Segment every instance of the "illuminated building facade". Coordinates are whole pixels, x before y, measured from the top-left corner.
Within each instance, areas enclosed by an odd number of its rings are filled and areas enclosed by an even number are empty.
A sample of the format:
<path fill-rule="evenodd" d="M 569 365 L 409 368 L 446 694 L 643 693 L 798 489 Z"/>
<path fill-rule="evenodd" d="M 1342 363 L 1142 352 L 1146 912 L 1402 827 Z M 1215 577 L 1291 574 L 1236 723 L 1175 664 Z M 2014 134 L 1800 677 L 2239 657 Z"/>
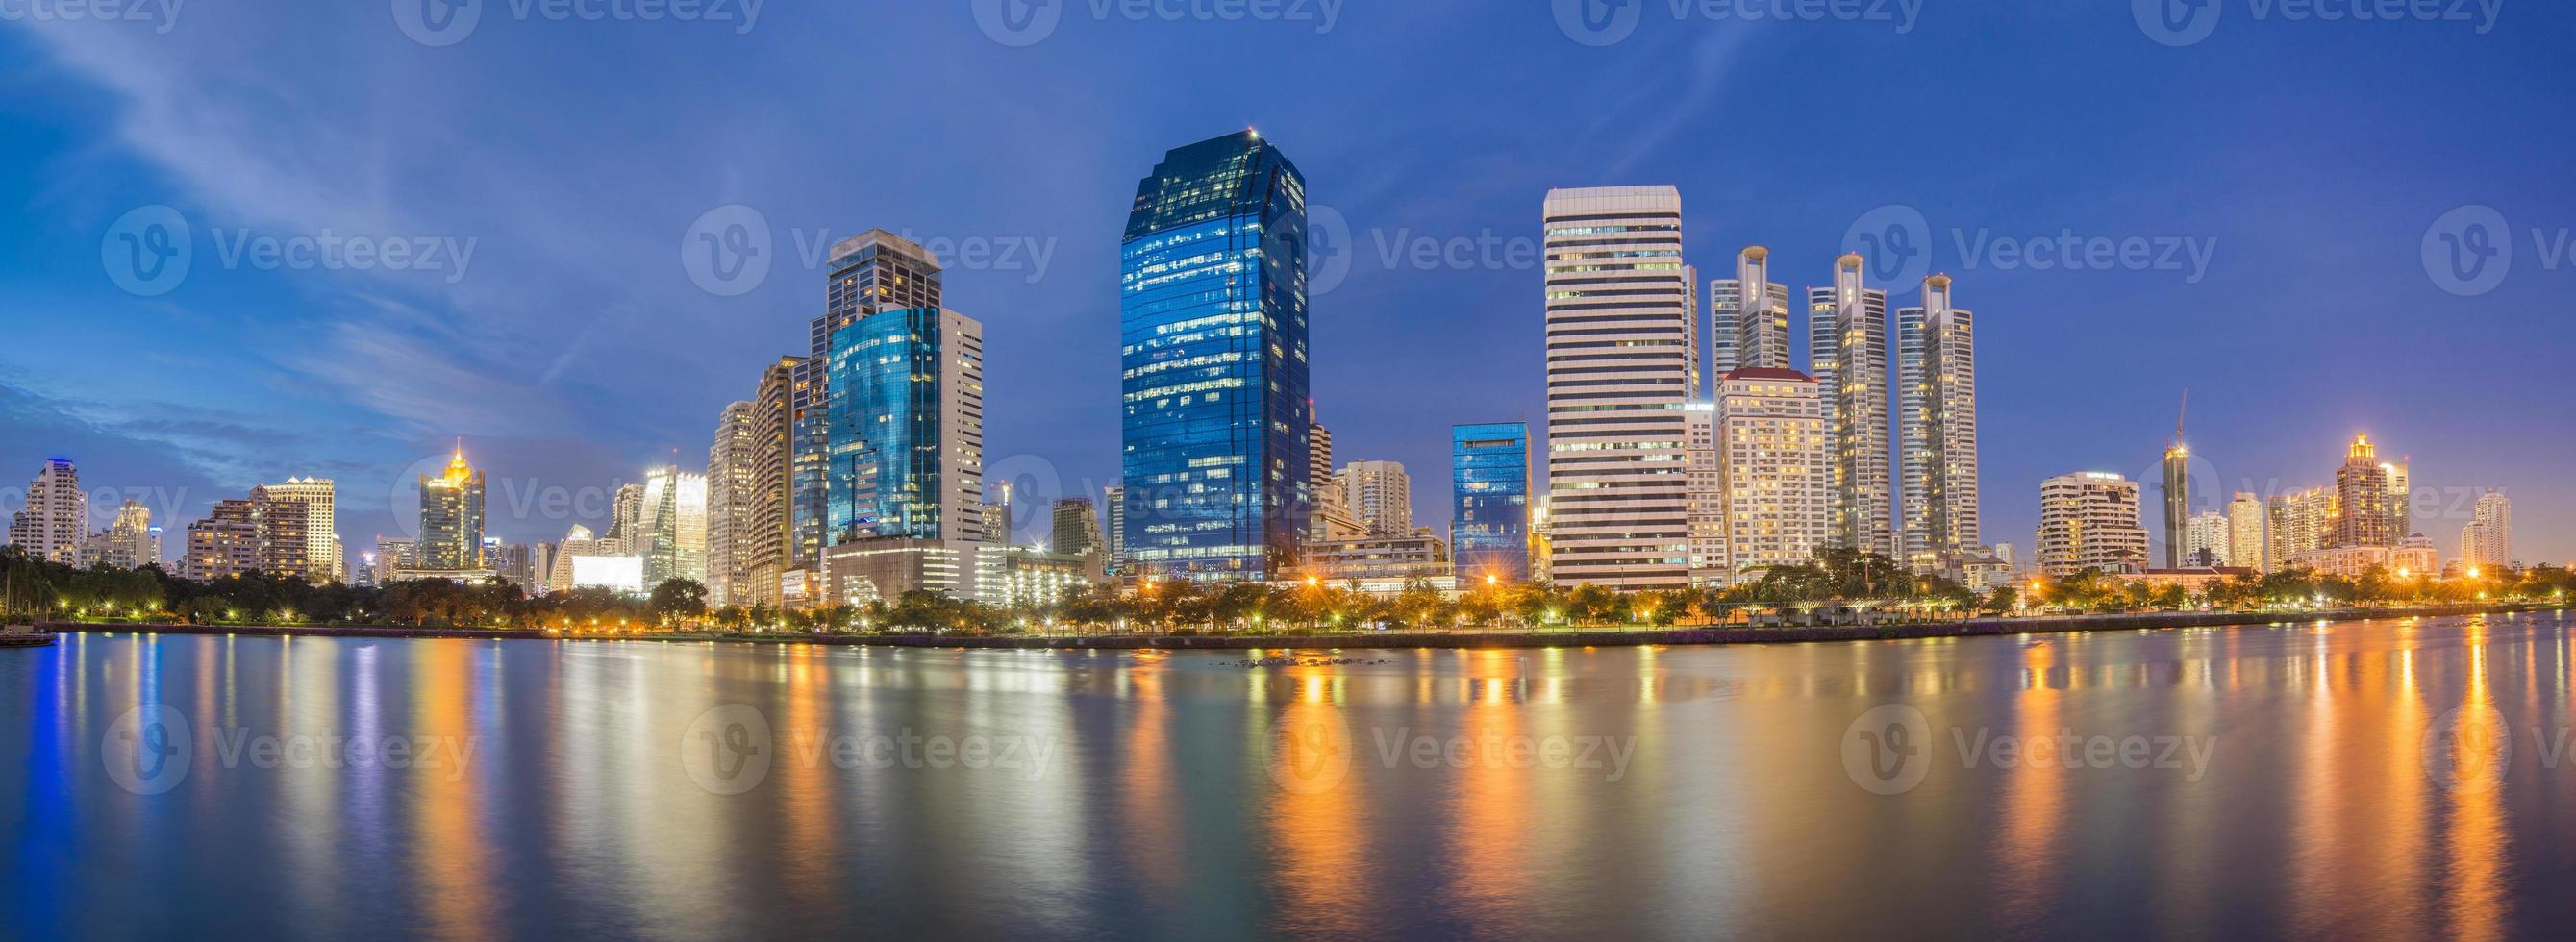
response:
<path fill-rule="evenodd" d="M 1197 579 L 1278 578 L 1297 564 L 1312 520 L 1305 180 L 1282 151 L 1249 130 L 1174 149 L 1139 184 L 1121 247 L 1122 483 L 1129 493 L 1125 546 L 1127 562 L 1139 572 Z"/>
<path fill-rule="evenodd" d="M 484 569 L 481 553 L 485 514 L 485 474 L 467 464 L 460 445 L 442 474 L 419 477 L 421 511 L 420 530 L 415 551 L 420 568 L 436 572 L 458 572 Z"/>
<path fill-rule="evenodd" d="M 1452 427 L 1453 493 L 1451 537 L 1457 568 L 1475 580 L 1491 576 L 1502 581 L 1525 582 L 1531 578 L 1529 524 L 1531 516 L 1531 445 L 1527 423 L 1462 424 Z"/>

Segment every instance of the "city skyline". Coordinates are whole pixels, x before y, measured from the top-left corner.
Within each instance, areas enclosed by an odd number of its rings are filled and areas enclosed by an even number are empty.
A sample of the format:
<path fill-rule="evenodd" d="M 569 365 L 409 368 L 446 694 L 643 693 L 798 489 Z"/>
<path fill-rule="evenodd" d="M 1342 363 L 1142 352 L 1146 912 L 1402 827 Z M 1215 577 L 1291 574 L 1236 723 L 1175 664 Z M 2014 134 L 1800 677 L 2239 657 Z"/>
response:
<path fill-rule="evenodd" d="M 600 205 L 573 218 L 607 231 L 619 252 L 591 263 L 640 267 L 653 291 L 608 305 L 669 327 L 668 308 L 701 310 L 690 344 L 619 322 L 584 324 L 569 344 L 531 343 L 545 361 L 457 362 L 487 345 L 457 331 L 490 322 L 494 297 L 557 284 L 490 256 L 451 292 L 392 274 L 225 268 L 218 248 L 239 230 L 288 236 L 322 227 L 262 217 L 314 208 L 214 192 L 176 156 L 129 137 L 158 95 L 190 94 L 142 78 L 106 88 L 96 110 L 12 114 L 13 130 L 110 149 L 104 189 L 178 207 L 195 229 L 199 269 L 172 292 L 138 299 L 99 270 L 99 246 L 129 206 L 83 197 L 79 178 L 22 195 L 42 230 L 14 235 L 11 295 L 54 306 L 113 343 L 136 331 L 155 363 L 231 357 L 253 380 L 204 379 L 203 399 L 180 396 L 163 377 L 110 386 L 82 379 L 83 366 L 11 359 L 0 464 L 12 481 L 58 451 L 81 462 L 90 486 L 185 491 L 184 506 L 151 508 L 170 533 L 252 486 L 304 475 L 340 481 L 340 535 L 352 549 L 398 533 L 393 496 L 458 433 L 471 438 L 492 482 L 490 526 L 512 543 L 556 539 L 578 518 L 512 513 L 512 489 L 615 487 L 676 448 L 693 455 L 725 403 L 745 397 L 760 366 L 800 347 L 824 270 L 801 265 L 799 243 L 884 225 L 935 242 L 985 238 L 984 261 L 948 275 L 957 308 L 982 314 L 993 334 L 989 465 L 1044 463 L 1089 489 L 1055 496 L 1092 496 L 1116 479 L 1110 343 L 1120 196 L 1165 148 L 1249 123 L 1282 140 L 1344 226 L 1339 283 L 1315 293 L 1315 397 L 1347 459 L 1394 461 L 1436 481 L 1453 423 L 1545 420 L 1537 388 L 1538 268 L 1385 265 L 1381 243 L 1413 237 L 1538 241 L 1528 206 L 1547 187 L 1673 184 L 1689 209 L 1683 252 L 1705 285 L 1746 245 L 1769 245 L 1774 283 L 1813 287 L 1846 230 L 1879 206 L 1910 205 L 1943 224 L 1931 264 L 1953 272 L 1992 328 L 1979 349 L 1985 540 L 2016 543 L 2037 526 L 2036 483 L 2074 468 L 2112 470 L 2150 481 L 2173 387 L 2194 386 L 2193 444 L 2221 481 L 2199 502 L 2327 485 L 2310 458 L 2362 434 L 2404 444 L 2420 486 L 2467 497 L 2418 525 L 2448 554 L 2477 494 L 2499 489 L 2516 499 L 2522 556 L 2551 562 L 2570 558 L 2563 443 L 2515 431 L 2563 427 L 2564 397 L 2516 395 L 2447 404 L 2413 389 L 2338 386 L 2308 360 L 2358 356 L 2361 342 L 2400 343 L 2430 371 L 2461 368 L 2455 344 L 2409 342 L 2386 292 L 2506 330 L 2548 330 L 2531 298 L 2565 286 L 2531 264 L 2495 294 L 2461 301 L 2407 264 L 2426 226 L 2456 204 L 2548 205 L 2557 182 L 2507 174 L 2515 199 L 2472 188 L 2373 213 L 2360 227 L 2320 221 L 2327 194 L 2289 204 L 2305 228 L 2244 232 L 2235 221 L 2143 208 L 2125 216 L 2067 207 L 2146 176 L 2140 164 L 2094 159 L 2078 174 L 1971 139 L 1965 157 L 1886 158 L 1787 181 L 1755 162 L 1694 170 L 1690 109 L 1602 118 L 1620 148 L 1532 147 L 1498 166 L 1491 129 L 1373 166 L 1322 124 L 1361 110 L 1237 90 L 1236 96 L 1168 91 L 1043 180 L 1076 195 L 1003 208 L 979 187 L 1008 187 L 1029 165 L 975 162 L 923 196 L 899 196 L 818 173 L 792 175 L 797 185 L 828 187 L 821 211 L 778 191 L 698 192 L 644 216 Z M 1981 225 L 2012 236 L 2203 234 L 2220 245 L 2208 278 L 2176 293 L 2167 272 L 2053 272 L 1955 265 L 1953 234 L 1975 239 Z M 675 259 L 696 219 L 737 202 L 767 216 L 782 265 L 738 298 L 707 293 Z M 206 336 L 255 308 L 336 341 L 347 357 L 276 357 L 242 339 Z M 2171 381 L 2121 382 L 2058 362 L 2061 349 L 2099 349 L 2210 364 Z M 2059 199 L 1981 215 L 1954 210 L 2009 169 Z M 1582 64 L 1581 45 L 1499 16 L 1488 27 L 1533 55 Z M 5 34 L 75 80 L 84 44 L 116 37 Z M 2354 260 L 2313 265 L 2280 235 L 2361 232 Z M 2537 354 L 2508 344 L 2475 360 L 2507 383 L 2543 373 Z M 998 244 L 1012 238 L 1056 245 L 1044 273 L 1000 267 Z M 2285 331 L 2314 354 L 2247 371 L 2232 351 L 2278 345 Z M 545 230 L 482 219 L 453 229 L 497 249 Z M 296 398 L 283 410 L 252 402 L 298 378 L 365 394 Z M 946 23 L 976 65 L 1012 66 L 967 24 Z M 1219 32 L 1214 47 L 1284 56 L 1285 41 Z M 1732 34 L 1640 34 L 1630 42 L 1696 50 Z M 2115 61 L 2172 67 L 2170 50 L 2141 41 L 2138 50 L 2110 43 Z M 1399 379 L 1429 341 L 1440 355 L 1441 384 Z M 1439 527 L 1446 494 L 1414 492 L 1415 522 Z M 400 317 L 360 321 L 355 304 L 382 293 Z M 2563 131 L 2506 123 L 2499 129 L 2545 147 Z M 927 168 L 930 159 L 869 152 L 889 172 Z M 2229 33 L 2194 53 L 2236 63 Z M 2121 18 L 2073 24 L 2109 35 L 2136 28 Z M 2381 43 L 2356 34 L 2295 55 Z M 2321 309 L 2317 287 L 2330 279 L 2350 295 Z M 1955 50 L 1961 23 L 1924 23 Z M 2296 153 L 2298 142 L 2257 134 L 2253 145 Z M 1891 113 L 1890 138 L 1924 118 Z M 450 227 L 405 222 L 390 228 L 433 235 Z M 2025 71 L 2046 63 L 2019 53 L 2001 61 Z M 2358 328 L 2359 340 L 2322 329 L 2329 319 Z M 2054 395 L 2074 382 L 2101 384 L 2085 396 Z M 1962 103 L 1945 120 L 1974 121 L 1979 107 Z M 1783 55 L 1756 43 L 1733 47 L 1745 56 Z M 2240 305 L 2275 317 L 2205 314 Z M 58 150 L 13 156 L 46 167 Z M 206 54 L 181 32 L 176 52 Z M 30 324 L 36 342 L 61 328 Z M 2087 124 L 2087 141 L 2116 139 Z"/>

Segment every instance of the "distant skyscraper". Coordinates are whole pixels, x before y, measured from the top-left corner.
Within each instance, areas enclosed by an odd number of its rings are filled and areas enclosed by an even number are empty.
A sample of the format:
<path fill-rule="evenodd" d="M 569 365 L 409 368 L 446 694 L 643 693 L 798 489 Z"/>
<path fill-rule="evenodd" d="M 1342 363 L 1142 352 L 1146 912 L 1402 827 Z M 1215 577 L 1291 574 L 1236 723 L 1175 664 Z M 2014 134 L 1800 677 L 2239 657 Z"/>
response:
<path fill-rule="evenodd" d="M 704 475 L 680 472 L 676 467 L 665 466 L 648 469 L 645 480 L 642 523 L 644 580 L 648 589 L 670 579 L 685 579 L 703 584 L 706 577 L 708 480 Z"/>
<path fill-rule="evenodd" d="M 1728 373 L 1743 367 L 1782 369 L 1793 368 L 1790 319 L 1791 295 L 1789 287 L 1770 280 L 1767 247 L 1751 246 L 1739 253 L 1735 278 L 1711 281 L 1710 298 L 1712 355 L 1707 372 L 1721 379 Z"/>
<path fill-rule="evenodd" d="M 1680 588 L 1689 584 L 1689 550 L 1686 404 L 1694 397 L 1699 354 L 1693 342 L 1696 287 L 1683 258 L 1681 200 L 1669 185 L 1551 190 L 1544 203 L 1550 572 L 1557 583 L 1625 588 Z"/>
<path fill-rule="evenodd" d="M 1363 537 L 1367 533 L 1346 502 L 1344 492 L 1334 473 L 1332 434 L 1319 420 L 1309 425 L 1309 493 L 1313 499 L 1308 533 L 1309 541 L 1348 540 Z"/>
<path fill-rule="evenodd" d="M 1722 587 L 1733 582 L 1728 565 L 1726 502 L 1722 481 L 1723 468 L 1717 443 L 1716 403 L 1694 401 L 1685 406 L 1685 465 L 1688 484 L 1686 506 L 1689 536 L 1688 568 L 1693 587 Z M 1723 394 L 1727 373 L 1718 375 L 1719 392 Z"/>
<path fill-rule="evenodd" d="M 1937 274 L 1924 280 L 1922 306 L 1905 308 L 1898 314 L 1900 414 L 1904 488 L 1902 499 L 1904 549 L 1920 568 L 1933 568 L 1939 560 L 1982 549 L 1974 314 L 1951 306 L 1951 277 Z"/>
<path fill-rule="evenodd" d="M 290 576 L 316 581 L 315 572 L 327 567 L 327 561 L 314 558 L 312 528 L 313 516 L 300 494 L 270 486 L 254 487 L 250 493 L 256 527 L 258 569 L 271 575 Z"/>
<path fill-rule="evenodd" d="M 263 526 L 268 532 L 293 531 L 301 540 L 303 545 L 285 553 L 300 561 L 300 565 L 270 570 L 283 573 L 292 570 L 317 583 L 327 583 L 347 576 L 343 548 L 336 527 L 336 492 L 333 480 L 314 478 L 292 478 L 283 484 L 265 485 L 253 490 L 254 503 L 262 503 L 262 512 L 289 515 L 300 514 L 301 518 L 281 527 Z"/>
<path fill-rule="evenodd" d="M 2140 490 L 2138 484 L 2114 473 L 2087 472 L 2053 477 L 2043 483 L 2035 557 L 2039 568 L 2053 576 L 2067 576 L 2089 568 L 2108 573 L 2134 572 L 2146 568 L 2150 538 L 2141 523 Z"/>
<path fill-rule="evenodd" d="M 84 565 L 106 565 L 123 569 L 134 569 L 161 563 L 160 530 L 152 526 L 150 509 L 139 501 L 127 499 L 118 510 L 115 520 L 108 529 L 89 537 Z"/>
<path fill-rule="evenodd" d="M 2337 499 L 2335 491 L 2324 488 L 2310 489 L 2274 496 L 2267 503 L 2267 540 L 2269 564 L 2274 571 L 2288 567 L 2294 556 L 2326 547 L 2332 542 Z"/>
<path fill-rule="evenodd" d="M 2177 437 L 2164 452 L 2162 459 L 2163 487 L 2163 513 L 2167 568 L 2183 568 L 2190 549 L 2187 530 L 2190 518 L 2189 459 L 2188 446 Z"/>
<path fill-rule="evenodd" d="M 982 541 L 986 537 L 981 505 L 983 491 L 982 328 L 979 322 L 951 310 L 900 307 L 860 316 L 832 334 L 827 460 L 829 543 L 886 538 Z"/>
<path fill-rule="evenodd" d="M 1531 451 L 1528 427 L 1525 423 L 1491 423 L 1453 426 L 1453 479 L 1452 558 L 1461 582 L 1491 576 L 1502 581 L 1525 582 L 1531 578 L 1529 546 Z"/>
<path fill-rule="evenodd" d="M 1893 388 L 1888 360 L 1888 311 L 1886 291 L 1865 286 L 1863 257 L 1849 253 L 1836 261 L 1833 287 L 1810 289 L 1811 353 L 1817 378 L 1831 408 L 1833 468 L 1831 510 L 1835 523 L 1832 544 L 1900 559 L 1902 550 L 1892 524 L 1895 510 L 1890 468 L 1889 417 Z"/>
<path fill-rule="evenodd" d="M 615 555 L 614 549 L 595 537 L 594 531 L 575 523 L 551 555 L 545 579 L 549 593 L 572 591 L 576 586 L 574 576 L 575 560 L 580 558 Z M 753 604 L 749 601 L 737 600 L 729 604 L 745 605 Z"/>
<path fill-rule="evenodd" d="M 2401 541 L 2413 534 L 2411 504 L 2412 495 L 2409 461 L 2401 461 L 2382 464 L 2386 477 L 2388 493 L 2387 505 L 2388 525 L 2392 540 Z"/>
<path fill-rule="evenodd" d="M 1175 149 L 1139 185 L 1122 244 L 1122 484 L 1131 490 L 1126 543 L 1127 558 L 1141 571 L 1197 578 L 1270 578 L 1295 567 L 1311 520 L 1306 182 L 1282 151 L 1248 130 Z"/>
<path fill-rule="evenodd" d="M 611 516 L 605 539 L 614 546 L 617 554 L 641 556 L 647 547 L 646 538 L 641 529 L 643 515 L 644 489 L 641 483 L 622 484 L 613 494 L 611 501 Z"/>
<path fill-rule="evenodd" d="M 2336 547 L 2376 546 L 2394 547 L 2400 535 L 2392 532 L 2394 522 L 2389 513 L 2389 470 L 2377 460 L 2375 448 L 2365 435 L 2358 436 L 2348 451 L 2347 462 L 2336 473 L 2337 508 L 2332 545 Z"/>
<path fill-rule="evenodd" d="M 450 463 L 439 476 L 422 475 L 419 480 L 421 492 L 421 523 L 416 551 L 422 569 L 455 572 L 482 569 L 481 553 L 485 513 L 485 475 L 467 464 L 460 444 Z"/>
<path fill-rule="evenodd" d="M 2227 508 L 2229 540 L 2228 566 L 2269 572 L 2268 564 L 2264 504 L 2255 494 L 2239 492 L 2234 495 Z"/>
<path fill-rule="evenodd" d="M 1401 463 L 1381 461 L 1357 461 L 1346 466 L 1334 477 L 1341 493 L 1341 502 L 1358 520 L 1365 533 L 1373 536 L 1410 537 L 1414 532 L 1409 476 Z"/>
<path fill-rule="evenodd" d="M 1049 549 L 1054 553 L 1072 555 L 1088 555 L 1100 550 L 1100 520 L 1095 506 L 1089 498 L 1065 498 L 1057 501 L 1053 509 L 1051 536 Z"/>
<path fill-rule="evenodd" d="M 1725 516 L 1727 579 L 1734 582 L 1772 568 L 1810 562 L 1818 551 L 1832 544 L 1834 519 L 1831 513 L 1831 411 L 1821 384 L 1801 373 L 1789 369 L 1747 368 L 1719 377 L 1713 422 L 1719 469 L 1718 485 Z"/>
<path fill-rule="evenodd" d="M 749 597 L 748 580 L 755 470 L 757 465 L 756 408 L 753 402 L 741 401 L 728 404 L 720 413 L 718 425 L 708 459 L 707 538 L 707 602 L 712 606 L 730 605 L 737 594 Z"/>
<path fill-rule="evenodd" d="M 416 540 L 378 535 L 376 540 L 371 562 L 373 570 L 369 577 L 375 585 L 382 586 L 395 580 L 397 570 L 417 568 Z"/>
<path fill-rule="evenodd" d="M 2513 564 L 2511 502 L 2504 494 L 2492 492 L 2480 496 L 2474 504 L 2472 521 L 2464 528 L 2460 543 L 2460 561 L 2464 567 L 2503 567 Z"/>
<path fill-rule="evenodd" d="M 206 518 L 187 527 L 185 555 L 182 560 L 182 576 L 199 581 L 209 581 L 258 571 L 260 565 L 257 514 L 252 501 L 246 499 L 220 500 Z"/>
<path fill-rule="evenodd" d="M 1110 572 L 1123 574 L 1126 568 L 1125 539 L 1125 523 L 1127 511 L 1125 488 L 1121 486 L 1112 486 L 1104 489 L 1103 499 L 1106 511 L 1104 523 L 1105 538 Z"/>
<path fill-rule="evenodd" d="M 1014 522 L 1012 508 L 1011 484 L 1006 481 L 996 485 L 997 497 L 989 499 L 982 504 L 979 511 L 986 541 L 1007 546 L 1012 541 Z"/>
<path fill-rule="evenodd" d="M 809 357 L 794 365 L 792 413 L 796 429 L 791 471 L 793 537 L 786 569 L 818 571 L 823 549 L 835 541 L 829 461 L 833 433 L 830 410 L 834 336 L 867 317 L 887 311 L 908 310 L 938 311 L 942 306 L 942 267 L 937 257 L 916 243 L 876 228 L 835 244 L 829 252 L 826 309 L 809 327 Z"/>
<path fill-rule="evenodd" d="M 2212 510 L 2193 515 L 2186 525 L 2184 547 L 2184 565 L 2190 567 L 2230 565 L 2233 552 L 2232 533 L 2229 517 L 2223 512 Z"/>
<path fill-rule="evenodd" d="M 81 566 L 89 533 L 87 494 L 81 489 L 75 465 L 66 459 L 51 459 L 28 485 L 26 507 L 14 514 L 9 531 L 9 543 L 34 557 L 73 567 Z"/>
<path fill-rule="evenodd" d="M 731 605 L 783 604 L 783 579 L 800 566 L 795 522 L 795 459 L 797 376 L 804 371 L 805 358 L 787 357 L 765 369 L 752 402 L 751 496 L 736 507 L 748 515 L 748 524 L 738 522 L 734 528 L 735 543 L 746 546 L 745 568 L 739 582 L 745 587 L 728 600 Z M 819 568 L 819 560 L 806 560 L 802 565 Z"/>

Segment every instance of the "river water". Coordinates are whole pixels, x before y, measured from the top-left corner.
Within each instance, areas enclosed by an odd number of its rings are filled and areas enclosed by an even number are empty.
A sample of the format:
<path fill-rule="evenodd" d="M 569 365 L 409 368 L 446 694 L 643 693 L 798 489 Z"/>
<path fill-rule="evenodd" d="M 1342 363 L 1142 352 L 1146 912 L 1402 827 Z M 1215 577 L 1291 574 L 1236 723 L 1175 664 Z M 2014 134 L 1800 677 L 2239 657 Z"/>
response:
<path fill-rule="evenodd" d="M 562 937 L 758 938 L 785 935 L 1183 938 L 1455 936 L 1581 938 L 2108 936 L 2563 937 L 2576 909 L 2576 743 L 2569 619 L 2551 614 L 2055 636 L 1766 646 L 1454 651 L 1261 651 L 1305 663 L 1245 667 L 1246 654 L 904 650 L 782 645 L 73 635 L 52 649 L 0 650 L 0 927 L 7 936 Z"/>

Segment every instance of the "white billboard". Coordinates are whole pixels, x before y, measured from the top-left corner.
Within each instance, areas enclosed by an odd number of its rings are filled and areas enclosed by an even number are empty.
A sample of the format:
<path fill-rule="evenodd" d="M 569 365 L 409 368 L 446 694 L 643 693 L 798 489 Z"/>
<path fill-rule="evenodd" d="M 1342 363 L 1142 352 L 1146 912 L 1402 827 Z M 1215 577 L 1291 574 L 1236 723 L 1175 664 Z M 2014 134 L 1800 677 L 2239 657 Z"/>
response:
<path fill-rule="evenodd" d="M 643 559 L 639 556 L 580 556 L 572 558 L 572 581 L 575 588 L 603 588 L 634 595 L 643 594 Z"/>

